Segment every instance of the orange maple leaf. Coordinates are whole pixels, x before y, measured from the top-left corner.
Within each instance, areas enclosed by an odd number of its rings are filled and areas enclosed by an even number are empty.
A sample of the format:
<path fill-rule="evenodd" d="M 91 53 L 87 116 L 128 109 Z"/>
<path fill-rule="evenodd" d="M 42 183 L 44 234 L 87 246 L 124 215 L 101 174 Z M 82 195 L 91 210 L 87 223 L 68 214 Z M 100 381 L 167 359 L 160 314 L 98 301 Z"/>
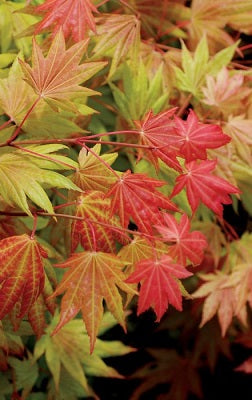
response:
<path fill-rule="evenodd" d="M 45 251 L 36 240 L 30 238 L 27 234 L 25 234 L 18 236 L 14 236 L 1 240 L 0 245 L 0 319 L 1 319 L 12 310 L 16 303 L 19 303 L 18 310 L 18 318 L 22 318 L 30 309 L 37 299 L 39 295 L 43 290 L 45 277 L 42 258 L 47 257 L 47 253 Z"/>
<path fill-rule="evenodd" d="M 89 28 L 94 32 L 96 31 L 95 18 L 94 20 L 93 12 L 98 13 L 98 11 L 94 4 L 89 0 L 46 0 L 44 3 L 36 7 L 35 13 L 44 15 L 44 18 L 36 25 L 35 34 L 37 34 L 51 27 L 55 27 L 53 31 L 55 34 L 61 27 L 67 39 L 70 35 L 76 43 L 84 39 Z M 104 3 L 109 0 L 105 0 Z"/>
<path fill-rule="evenodd" d="M 100 93 L 78 85 L 88 79 L 101 69 L 107 62 L 91 62 L 78 65 L 87 47 L 88 39 L 77 43 L 66 50 L 64 37 L 62 31 L 59 31 L 55 37 L 51 45 L 47 57 L 44 57 L 41 49 L 37 44 L 35 39 L 33 39 L 32 67 L 23 61 L 19 60 L 27 82 L 41 98 L 45 100 L 53 108 L 59 109 L 58 107 L 76 111 L 76 107 L 72 101 L 74 97 L 88 96 Z"/>
<path fill-rule="evenodd" d="M 56 267 L 63 268 L 69 268 L 69 270 L 65 273 L 61 282 L 56 289 L 53 295 L 54 297 L 65 292 L 61 304 L 61 308 L 60 321 L 54 331 L 56 333 L 81 310 L 88 334 L 90 338 L 90 351 L 93 351 L 96 338 L 103 313 L 103 299 L 105 299 L 108 308 L 124 329 L 125 329 L 124 315 L 121 296 L 118 290 L 117 286 L 127 293 L 137 294 L 137 292 L 124 282 L 126 276 L 122 270 L 125 264 L 116 255 L 108 253 L 91 251 L 93 252 L 83 252 L 72 255 L 68 260 L 61 264 L 56 265 Z"/>
<path fill-rule="evenodd" d="M 72 224 L 71 242 L 72 252 L 76 251 L 79 242 L 85 250 L 91 250 L 109 252 L 115 252 L 116 248 L 115 243 L 117 241 L 124 243 L 129 241 L 125 241 L 125 234 L 120 234 L 116 228 L 121 226 L 120 225 L 117 217 L 110 217 L 110 210 L 111 202 L 102 192 L 96 191 L 86 191 L 85 193 L 79 196 L 77 200 L 76 215 L 78 218 L 82 217 L 82 220 L 74 220 Z"/>

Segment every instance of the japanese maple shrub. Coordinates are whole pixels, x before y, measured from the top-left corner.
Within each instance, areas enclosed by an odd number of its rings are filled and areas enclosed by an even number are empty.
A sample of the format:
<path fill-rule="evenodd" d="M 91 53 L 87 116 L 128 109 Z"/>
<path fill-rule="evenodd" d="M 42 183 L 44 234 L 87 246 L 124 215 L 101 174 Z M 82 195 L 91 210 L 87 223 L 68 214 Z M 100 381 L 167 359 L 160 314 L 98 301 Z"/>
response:
<path fill-rule="evenodd" d="M 90 382 L 90 375 L 112 378 L 123 378 L 118 371 L 105 363 L 103 358 L 123 355 L 136 350 L 117 340 L 103 340 L 98 337 L 118 323 L 127 332 L 126 317 L 137 303 L 137 315 L 150 309 L 168 332 L 179 328 L 181 344 L 193 339 L 189 356 L 186 346 L 182 355 L 174 349 L 149 351 L 158 367 L 153 374 L 152 364 L 134 374 L 144 380 L 131 396 L 134 400 L 159 383 L 170 383 L 167 399 L 186 400 L 189 392 L 202 397 L 199 370 L 205 364 L 214 369 L 219 349 L 229 356 L 229 333 L 245 346 L 252 347 L 247 305 L 252 306 L 251 235 L 247 232 L 239 236 L 223 216 L 224 206 L 232 204 L 237 213 L 239 203 L 251 214 L 251 137 L 252 115 L 251 69 L 246 54 L 252 46 L 247 43 L 251 29 L 252 1 L 228 0 L 157 1 L 153 0 L 52 0 L 14 1 L 0 0 L 0 326 L 0 399 L 74 399 L 97 396 Z M 237 369 L 252 373 L 252 358 Z M 205 347 L 212 335 L 211 352 Z"/>

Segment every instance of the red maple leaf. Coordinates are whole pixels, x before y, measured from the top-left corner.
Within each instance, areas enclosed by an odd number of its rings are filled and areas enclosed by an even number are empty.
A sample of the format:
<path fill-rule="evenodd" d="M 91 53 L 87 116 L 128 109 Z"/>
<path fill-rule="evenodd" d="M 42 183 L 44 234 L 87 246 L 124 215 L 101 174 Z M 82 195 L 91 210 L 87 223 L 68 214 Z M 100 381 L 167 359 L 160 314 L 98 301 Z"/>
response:
<path fill-rule="evenodd" d="M 230 142 L 231 138 L 223 133 L 221 127 L 217 125 L 211 124 L 206 124 L 200 123 L 194 111 L 191 109 L 186 121 L 183 121 L 182 119 L 175 116 L 175 130 L 174 139 L 178 146 L 181 154 L 186 160 L 188 162 L 198 159 L 206 159 L 207 157 L 206 149 L 212 149 L 220 147 Z"/>
<path fill-rule="evenodd" d="M 136 266 L 136 271 L 129 276 L 126 281 L 128 283 L 142 282 L 139 295 L 138 308 L 138 315 L 146 311 L 149 307 L 153 307 L 157 316 L 157 321 L 158 323 L 167 309 L 169 304 L 172 304 L 177 310 L 182 310 L 182 298 L 180 286 L 177 278 L 185 278 L 193 275 L 185 269 L 184 266 L 174 263 L 171 257 L 167 255 L 162 255 L 159 260 L 149 259 L 141 260 Z"/>
<path fill-rule="evenodd" d="M 187 197 L 193 212 L 195 212 L 201 200 L 208 208 L 213 210 L 218 215 L 222 218 L 223 208 L 222 204 L 231 204 L 232 201 L 228 194 L 235 193 L 240 193 L 239 189 L 229 183 L 225 180 L 212 174 L 211 173 L 216 166 L 217 160 L 208 160 L 200 162 L 192 161 L 186 164 L 186 172 L 175 179 L 177 180 L 171 196 L 172 197 L 176 195 L 186 186 Z"/>
<path fill-rule="evenodd" d="M 36 8 L 36 14 L 45 14 L 43 20 L 36 26 L 35 35 L 49 28 L 54 27 L 54 34 L 62 28 L 65 38 L 72 36 L 73 40 L 76 42 L 83 40 L 86 36 L 87 29 L 91 29 L 94 33 L 96 30 L 95 20 L 92 12 L 99 12 L 91 0 L 47 0 Z"/>
<path fill-rule="evenodd" d="M 24 233 L 23 235 L 13 236 L 1 240 L 0 245 L 0 320 L 13 309 L 18 302 L 17 318 L 21 318 L 28 312 L 43 290 L 44 286 L 45 277 L 43 265 L 43 258 L 47 258 L 47 253 L 36 240 L 32 239 Z"/>
<path fill-rule="evenodd" d="M 174 127 L 174 123 L 171 117 L 173 117 L 176 110 L 176 107 L 171 109 L 154 115 L 151 110 L 147 113 L 142 121 L 133 121 L 139 130 L 139 144 L 153 147 L 153 149 L 146 150 L 138 149 L 138 159 L 140 159 L 144 154 L 154 166 L 158 170 L 158 157 L 165 163 L 176 170 L 181 171 L 181 167 L 176 157 L 176 152 L 177 148 L 174 147 L 174 138 L 175 134 Z"/>
<path fill-rule="evenodd" d="M 130 216 L 132 216 L 139 229 L 146 233 L 152 233 L 152 229 L 153 223 L 158 223 L 162 217 L 159 208 L 162 208 L 167 210 L 178 211 L 177 207 L 165 196 L 155 189 L 158 187 L 164 186 L 165 182 L 151 178 L 144 174 L 136 173 L 132 174 L 130 170 L 127 170 L 111 188 L 106 196 L 112 196 L 111 209 L 111 215 L 118 212 L 122 225 L 125 229 L 129 224 Z"/>
<path fill-rule="evenodd" d="M 189 219 L 186 214 L 183 214 L 181 218 L 180 223 L 177 222 L 174 216 L 165 213 L 164 218 L 164 224 L 155 226 L 164 239 L 168 242 L 174 243 L 169 249 L 169 255 L 174 258 L 176 258 L 176 260 L 179 264 L 186 265 L 187 258 L 191 260 L 195 264 L 199 264 L 202 260 L 204 255 L 203 251 L 207 246 L 207 242 L 205 237 L 202 233 L 198 231 L 190 232 L 190 223 Z"/>

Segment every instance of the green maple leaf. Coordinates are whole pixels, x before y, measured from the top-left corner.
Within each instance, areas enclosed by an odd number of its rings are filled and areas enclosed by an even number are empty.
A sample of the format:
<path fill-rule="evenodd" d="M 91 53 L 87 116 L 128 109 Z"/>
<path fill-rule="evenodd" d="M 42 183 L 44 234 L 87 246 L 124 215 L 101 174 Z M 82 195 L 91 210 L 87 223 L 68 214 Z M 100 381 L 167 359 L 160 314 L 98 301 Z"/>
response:
<path fill-rule="evenodd" d="M 36 96 L 31 88 L 22 78 L 22 73 L 21 68 L 18 62 L 18 58 L 16 58 L 11 67 L 7 78 L 0 79 L 0 105 L 2 112 L 9 116 L 11 120 L 15 122 L 16 124 L 22 120 L 28 109 L 32 104 L 35 100 Z M 19 57 L 22 58 L 22 54 L 19 54 Z"/>
<path fill-rule="evenodd" d="M 107 342 L 97 339 L 97 344 L 92 356 L 89 351 L 89 339 L 82 320 L 78 319 L 73 320 L 66 325 L 56 334 L 52 336 L 51 334 L 58 321 L 57 315 L 47 329 L 46 333 L 35 345 L 34 355 L 35 359 L 40 358 L 44 353 L 47 365 L 53 377 L 54 385 L 51 385 L 51 392 L 57 390 L 62 393 L 62 390 L 65 386 L 62 378 L 68 376 L 68 381 L 70 376 L 74 379 L 73 384 L 74 388 L 78 382 L 88 395 L 92 395 L 93 391 L 88 384 L 86 374 L 99 376 L 121 378 L 121 375 L 113 368 L 106 365 L 102 358 L 107 357 L 126 354 L 135 350 L 130 347 L 126 346 L 120 342 L 116 341 Z M 116 323 L 111 321 L 111 317 L 105 314 L 101 332 L 101 334 Z M 104 329 L 104 325 L 108 326 Z"/>
<path fill-rule="evenodd" d="M 45 191 L 42 186 L 64 188 L 68 189 L 79 190 L 77 186 L 66 177 L 50 169 L 64 169 L 75 168 L 72 160 L 60 155 L 56 155 L 51 156 L 52 161 L 45 158 L 50 154 L 62 147 L 52 145 L 46 146 L 31 146 L 26 148 L 27 153 L 22 150 L 4 154 L 0 158 L 0 183 L 1 181 L 0 193 L 6 203 L 12 206 L 17 206 L 31 216 L 31 212 L 27 201 L 27 197 L 31 200 L 38 206 L 50 213 L 53 213 L 53 207 Z"/>
<path fill-rule="evenodd" d="M 122 92 L 114 83 L 110 83 L 115 102 L 119 112 L 126 121 L 134 127 L 133 120 L 141 120 L 147 112 L 151 109 L 156 113 L 162 110 L 167 102 L 168 98 L 167 90 L 164 90 L 163 85 L 163 72 L 162 65 L 151 79 L 148 75 L 148 70 L 141 59 L 138 64 L 138 67 L 136 73 L 126 62 L 124 65 L 122 74 L 123 90 Z"/>
<path fill-rule="evenodd" d="M 22 51 L 26 54 L 30 54 L 31 40 L 30 38 L 22 38 L 18 37 L 19 34 L 30 26 L 37 21 L 37 17 L 29 15 L 24 15 L 23 13 L 17 12 L 24 6 L 24 2 L 19 4 L 16 2 L 1 0 L 0 7 L 0 46 L 2 54 L 10 49 L 12 50 L 17 48 Z"/>
<path fill-rule="evenodd" d="M 239 42 L 236 43 L 224 49 L 217 53 L 210 59 L 207 39 L 204 35 L 198 44 L 198 45 L 193 56 L 192 55 L 183 42 L 182 43 L 182 69 L 174 66 L 175 70 L 177 82 L 177 88 L 190 93 L 197 98 L 201 98 L 202 94 L 201 89 L 205 82 L 206 76 L 207 74 L 215 76 L 223 67 L 228 65 L 232 58 Z"/>

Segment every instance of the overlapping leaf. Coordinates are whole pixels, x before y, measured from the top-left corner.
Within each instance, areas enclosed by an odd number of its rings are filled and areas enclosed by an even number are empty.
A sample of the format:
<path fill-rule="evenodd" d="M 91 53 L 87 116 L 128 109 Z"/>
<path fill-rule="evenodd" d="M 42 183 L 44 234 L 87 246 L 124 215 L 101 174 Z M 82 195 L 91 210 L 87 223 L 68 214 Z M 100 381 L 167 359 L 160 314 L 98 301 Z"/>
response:
<path fill-rule="evenodd" d="M 25 79 L 38 95 L 54 108 L 64 108 L 70 110 L 76 111 L 76 107 L 72 101 L 73 98 L 84 96 L 89 96 L 97 93 L 90 89 L 80 86 L 80 84 L 88 79 L 101 69 L 107 63 L 101 62 L 86 63 L 78 65 L 87 47 L 88 40 L 81 41 L 66 50 L 64 37 L 62 31 L 59 31 L 55 37 L 52 43 L 46 58 L 44 57 L 41 49 L 34 39 L 33 41 L 32 68 L 26 63 L 20 60 L 21 66 L 25 76 Z"/>
<path fill-rule="evenodd" d="M 223 273 L 218 272 L 215 274 L 210 274 L 202 276 L 201 277 L 205 282 L 200 288 L 193 293 L 193 297 L 196 298 L 206 297 L 203 307 L 201 326 L 202 326 L 217 314 L 221 328 L 222 336 L 225 336 L 234 316 L 237 316 L 241 322 L 246 323 L 246 313 L 245 308 L 237 308 L 237 303 L 239 303 L 239 299 L 236 293 L 235 289 L 230 280 L 230 276 Z"/>
<path fill-rule="evenodd" d="M 201 97 L 201 88 L 204 83 L 206 78 L 206 74 L 214 75 L 220 71 L 222 67 L 227 66 L 231 60 L 233 56 L 238 43 L 233 44 L 217 53 L 215 55 L 212 59 L 209 60 L 209 54 L 207 38 L 204 35 L 198 43 L 193 57 L 183 42 L 182 45 L 182 66 L 183 70 L 177 67 L 175 69 L 177 80 L 177 85 L 179 89 L 189 92 L 196 97 L 199 98 Z"/>
<path fill-rule="evenodd" d="M 122 226 L 126 228 L 128 226 L 131 215 L 132 216 L 139 229 L 146 233 L 152 233 L 152 225 L 161 219 L 161 215 L 158 210 L 161 208 L 168 210 L 177 211 L 177 207 L 166 197 L 155 189 L 158 187 L 162 186 L 166 183 L 149 177 L 144 174 L 132 174 L 128 169 L 122 176 L 111 188 L 107 195 L 108 197 L 112 195 L 111 214 L 117 213 L 119 214 Z"/>
<path fill-rule="evenodd" d="M 179 150 L 182 155 L 186 160 L 188 162 L 198 159 L 207 159 L 206 149 L 216 148 L 220 147 L 230 142 L 231 138 L 223 133 L 221 127 L 217 125 L 211 124 L 206 124 L 200 123 L 194 111 L 191 109 L 186 121 L 185 121 L 175 116 L 175 134 L 174 141 L 178 143 Z"/>
<path fill-rule="evenodd" d="M 92 13 L 97 13 L 98 11 L 92 0 L 46 0 L 44 3 L 36 7 L 35 11 L 38 15 L 43 14 L 43 19 L 37 25 L 35 31 L 35 35 L 49 28 L 53 28 L 53 34 L 62 29 L 65 37 L 65 38 L 72 37 L 75 42 L 78 42 L 86 38 L 86 34 L 89 29 L 95 32 L 96 28 L 95 19 Z"/>
<path fill-rule="evenodd" d="M 136 270 L 127 278 L 126 282 L 130 283 L 141 282 L 141 287 L 139 295 L 138 308 L 138 315 L 145 311 L 151 307 L 154 309 L 157 317 L 157 321 L 159 321 L 171 303 L 177 310 L 182 310 L 182 299 L 181 288 L 178 281 L 178 278 L 185 278 L 193 275 L 185 269 L 182 265 L 175 264 L 170 256 L 166 255 L 162 255 L 159 259 L 150 258 L 150 259 L 140 261 L 136 266 Z"/>
<path fill-rule="evenodd" d="M 33 147 L 27 148 L 28 152 L 20 151 L 3 154 L 0 158 L 0 193 L 7 204 L 18 207 L 22 210 L 31 215 L 30 209 L 27 201 L 27 197 L 33 201 L 37 205 L 50 213 L 53 213 L 53 207 L 45 191 L 42 186 L 46 184 L 49 187 L 68 188 L 66 189 L 80 190 L 68 178 L 54 171 L 41 168 L 55 169 L 67 169 L 71 168 L 71 160 L 63 156 L 55 155 L 45 160 L 43 155 L 47 156 L 57 148 L 48 146 L 44 147 L 39 145 L 39 148 Z"/>
<path fill-rule="evenodd" d="M 77 313 L 81 310 L 88 334 L 90 338 L 90 350 L 93 351 L 96 337 L 103 314 L 103 299 L 105 299 L 108 308 L 125 330 L 124 316 L 121 295 L 119 294 L 118 287 L 127 293 L 137 294 L 128 284 L 124 283 L 125 275 L 122 270 L 125 263 L 120 260 L 115 254 L 91 251 L 92 252 L 83 252 L 74 254 L 64 263 L 57 265 L 60 268 L 70 268 L 64 275 L 62 280 L 54 292 L 54 296 L 65 293 L 61 302 L 61 308 L 60 321 L 55 330 L 54 333 L 58 332 L 68 321 L 75 317 Z"/>
<path fill-rule="evenodd" d="M 0 294 L 0 319 L 10 312 L 17 302 L 19 303 L 18 317 L 21 318 L 26 314 L 37 299 L 39 295 L 43 290 L 44 286 L 44 278 L 43 258 L 47 257 L 47 254 L 35 239 L 31 239 L 27 234 L 17 236 L 13 236 L 2 240 L 0 248 L 0 279 L 1 283 Z"/>
<path fill-rule="evenodd" d="M 111 203 L 110 199 L 106 198 L 102 192 L 96 191 L 86 191 L 84 194 L 78 197 L 76 211 L 75 215 L 79 218 L 84 218 L 81 220 L 74 220 L 72 224 L 71 240 L 72 242 L 72 252 L 74 252 L 80 242 L 84 249 L 90 251 L 94 250 L 108 252 L 114 253 L 116 249 L 115 245 L 116 240 L 125 243 L 125 234 L 120 236 L 121 231 L 116 230 L 116 227 L 120 228 L 119 220 L 117 221 L 116 217 L 111 218 L 110 213 L 110 209 Z"/>
<path fill-rule="evenodd" d="M 87 150 L 83 148 L 80 152 L 78 157 L 79 167 L 73 177 L 73 182 L 83 190 L 98 190 L 102 192 L 106 193 L 110 187 L 115 181 L 115 176 L 99 159 L 99 158 L 94 156 L 93 152 L 109 165 L 113 163 L 117 157 L 117 153 L 106 154 L 100 155 L 101 145 L 97 143 L 92 149 L 92 154 L 90 151 L 87 155 Z"/>
<path fill-rule="evenodd" d="M 64 386 L 62 379 L 64 376 L 70 384 L 63 396 L 71 392 L 70 388 L 75 387 L 75 383 L 78 382 L 86 392 L 86 395 L 95 396 L 87 381 L 86 374 L 90 375 L 119 378 L 122 377 L 115 369 L 106 365 L 102 358 L 106 357 L 126 354 L 135 350 L 130 347 L 124 345 L 120 342 L 116 341 L 112 341 L 108 342 L 97 339 L 97 343 L 92 356 L 89 352 L 89 340 L 82 321 L 78 319 L 71 321 L 56 334 L 52 336 L 51 334 L 57 321 L 55 318 L 47 329 L 46 333 L 35 345 L 34 355 L 36 359 L 45 354 L 46 363 L 52 374 L 55 386 L 50 388 L 50 392 L 54 392 L 58 396 Z M 109 330 L 109 324 L 108 313 L 105 313 L 104 324 L 108 324 L 104 331 Z M 69 377 L 75 380 L 69 382 Z M 49 397 L 53 399 L 56 397 Z"/>
<path fill-rule="evenodd" d="M 186 164 L 186 173 L 183 174 L 176 178 L 176 183 L 171 196 L 172 197 L 179 193 L 186 186 L 187 197 L 193 212 L 195 212 L 201 201 L 209 208 L 213 210 L 218 215 L 222 218 L 223 208 L 222 204 L 231 204 L 232 201 L 228 194 L 236 193 L 240 193 L 239 189 L 225 180 L 216 176 L 211 173 L 216 166 L 217 160 L 206 160 L 199 163 L 196 160 Z"/>
<path fill-rule="evenodd" d="M 108 77 L 111 78 L 115 72 L 121 60 L 127 56 L 132 58 L 135 63 L 137 59 L 140 45 L 140 21 L 133 15 L 129 15 L 125 14 L 123 15 L 103 14 L 103 16 L 97 19 L 97 26 L 98 42 L 93 50 L 96 57 L 99 56 L 108 54 L 113 56 Z"/>
<path fill-rule="evenodd" d="M 142 378 L 143 380 L 133 393 L 130 400 L 138 400 L 142 398 L 142 395 L 152 396 L 152 390 L 157 386 L 164 384 L 166 386 L 169 382 L 169 392 L 164 394 L 160 399 L 171 400 L 186 400 L 191 392 L 198 397 L 202 399 L 202 390 L 200 377 L 196 367 L 195 363 L 191 354 L 187 354 L 187 356 L 180 356 L 177 351 L 173 349 L 161 348 L 157 349 L 149 349 L 148 351 L 154 359 L 145 366 L 135 372 L 132 377 L 135 378 Z"/>
<path fill-rule="evenodd" d="M 166 164 L 176 170 L 181 171 L 181 167 L 176 157 L 177 156 L 176 149 L 176 141 L 175 143 L 176 132 L 174 129 L 174 123 L 172 119 L 177 108 L 174 108 L 154 115 L 151 110 L 147 113 L 142 121 L 135 121 L 135 125 L 139 130 L 139 144 L 150 146 L 150 150 L 142 149 L 138 149 L 138 160 L 145 155 L 158 170 L 158 157 Z"/>
<path fill-rule="evenodd" d="M 177 222 L 174 216 L 165 213 L 164 217 L 164 223 L 161 225 L 155 225 L 158 231 L 166 241 L 172 244 L 168 251 L 168 254 L 175 259 L 179 264 L 186 265 L 187 259 L 191 261 L 195 264 L 199 264 L 203 258 L 203 251 L 207 246 L 207 242 L 205 237 L 202 233 L 198 231 L 194 231 L 190 233 L 190 223 L 189 219 L 186 214 L 183 214 L 181 218 L 180 223 Z"/>

